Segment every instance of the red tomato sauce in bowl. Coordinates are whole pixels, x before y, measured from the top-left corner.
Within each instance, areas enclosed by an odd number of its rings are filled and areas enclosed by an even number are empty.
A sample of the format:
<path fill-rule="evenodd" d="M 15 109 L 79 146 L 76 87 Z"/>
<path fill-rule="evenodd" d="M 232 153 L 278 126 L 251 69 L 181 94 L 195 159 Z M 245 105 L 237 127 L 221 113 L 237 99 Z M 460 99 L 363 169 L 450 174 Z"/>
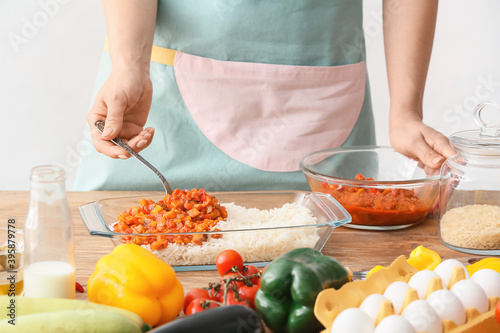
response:
<path fill-rule="evenodd" d="M 372 188 L 340 185 L 314 181 L 309 180 L 312 191 L 327 193 L 331 195 L 349 212 L 352 217 L 352 224 L 371 226 L 392 226 L 414 224 L 421 222 L 429 212 L 433 202 L 425 201 L 418 198 L 414 190 L 394 188 L 388 189 Z M 373 178 L 366 179 L 363 175 L 358 174 L 355 179 L 373 181 Z"/>

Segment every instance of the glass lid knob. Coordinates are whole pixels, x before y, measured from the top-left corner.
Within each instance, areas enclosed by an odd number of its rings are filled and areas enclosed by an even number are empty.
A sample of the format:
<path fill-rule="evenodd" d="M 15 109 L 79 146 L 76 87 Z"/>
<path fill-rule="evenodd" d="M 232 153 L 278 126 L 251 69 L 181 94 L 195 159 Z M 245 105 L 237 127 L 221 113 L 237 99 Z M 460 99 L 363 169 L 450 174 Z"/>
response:
<path fill-rule="evenodd" d="M 491 107 L 495 108 L 500 112 L 500 104 L 493 102 L 485 102 L 476 106 L 474 110 L 474 119 L 476 123 L 480 126 L 480 136 L 491 137 L 500 137 L 500 122 L 493 125 L 486 122 L 481 114 L 483 110 L 487 107 Z"/>

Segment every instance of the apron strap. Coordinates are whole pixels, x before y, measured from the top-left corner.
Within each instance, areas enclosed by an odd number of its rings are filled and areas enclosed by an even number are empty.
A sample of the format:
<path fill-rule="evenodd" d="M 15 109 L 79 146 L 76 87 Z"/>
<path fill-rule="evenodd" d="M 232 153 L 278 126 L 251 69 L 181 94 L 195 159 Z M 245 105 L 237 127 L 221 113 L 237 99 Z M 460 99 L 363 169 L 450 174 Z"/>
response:
<path fill-rule="evenodd" d="M 151 61 L 154 62 L 166 65 L 173 66 L 175 58 L 177 51 L 172 49 L 162 47 L 154 45 L 152 46 Z M 109 51 L 108 39 L 106 38 L 105 44 L 104 47 L 104 51 Z"/>

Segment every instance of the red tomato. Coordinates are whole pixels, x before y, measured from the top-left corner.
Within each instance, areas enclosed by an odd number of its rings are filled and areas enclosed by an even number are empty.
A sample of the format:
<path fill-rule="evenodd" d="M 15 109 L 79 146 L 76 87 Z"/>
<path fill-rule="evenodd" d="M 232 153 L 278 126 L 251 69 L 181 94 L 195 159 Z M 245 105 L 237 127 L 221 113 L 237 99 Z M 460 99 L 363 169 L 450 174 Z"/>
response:
<path fill-rule="evenodd" d="M 226 281 L 229 281 L 229 278 L 232 276 L 239 276 L 239 273 L 234 272 L 230 272 L 230 273 L 225 274 L 222 279 L 226 279 Z M 237 281 L 233 280 L 232 283 L 233 287 L 234 285 L 238 288 L 244 285 L 244 282 L 240 281 Z M 223 286 L 222 287 L 223 289 Z"/>
<path fill-rule="evenodd" d="M 248 305 L 253 309 L 255 309 L 255 305 L 254 300 L 255 300 L 255 296 L 259 288 L 259 285 L 255 284 L 251 287 L 247 286 L 242 286 L 239 290 L 239 298 L 242 299 L 248 300 Z"/>
<path fill-rule="evenodd" d="M 223 297 L 224 293 L 224 289 L 223 286 L 221 286 L 219 291 L 216 292 L 214 287 L 211 289 L 210 294 L 212 295 L 212 299 L 213 299 L 219 302 L 222 302 Z"/>
<path fill-rule="evenodd" d="M 500 301 L 499 301 L 496 306 L 495 313 L 496 319 L 498 322 L 499 324 L 500 322 Z"/>
<path fill-rule="evenodd" d="M 204 308 L 202 305 L 203 302 L 209 300 L 207 299 L 201 298 L 197 298 L 190 302 L 185 311 L 185 315 L 190 315 L 199 312 L 203 311 L 210 308 L 214 308 L 219 306 L 218 304 L 211 302 L 209 303 L 208 307 Z"/>
<path fill-rule="evenodd" d="M 248 268 L 247 269 L 245 273 L 246 276 L 257 274 L 260 272 L 258 268 L 252 265 L 248 265 L 244 267 Z M 259 277 L 256 276 L 251 279 L 251 282 L 254 284 L 258 284 L 259 282 Z"/>
<path fill-rule="evenodd" d="M 248 304 L 248 300 L 244 299 L 242 297 L 238 297 L 243 300 L 239 301 L 238 301 L 235 296 L 235 294 L 233 290 L 228 290 L 227 299 L 226 305 L 240 305 L 245 306 Z"/>
<path fill-rule="evenodd" d="M 224 276 L 233 266 L 237 266 L 239 271 L 242 271 L 243 267 L 243 260 L 240 254 L 233 250 L 225 250 L 218 254 L 216 261 L 216 266 L 217 270 L 221 276 Z"/>
<path fill-rule="evenodd" d="M 189 291 L 186 295 L 184 301 L 184 305 L 183 309 L 185 313 L 188 306 L 194 299 L 198 299 L 201 298 L 205 299 L 209 299 L 211 298 L 208 292 L 208 290 L 199 288 L 194 288 Z"/>

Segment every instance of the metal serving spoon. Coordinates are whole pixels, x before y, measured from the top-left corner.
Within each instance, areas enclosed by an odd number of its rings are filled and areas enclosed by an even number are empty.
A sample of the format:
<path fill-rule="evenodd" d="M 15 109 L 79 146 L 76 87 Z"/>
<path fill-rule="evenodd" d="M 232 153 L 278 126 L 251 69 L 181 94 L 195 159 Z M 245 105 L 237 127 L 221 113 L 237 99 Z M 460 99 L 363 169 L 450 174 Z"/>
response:
<path fill-rule="evenodd" d="M 168 182 L 164 176 L 152 165 L 135 151 L 126 143 L 118 136 L 113 139 L 109 141 L 113 142 L 116 145 L 126 150 L 129 154 L 133 156 L 151 170 L 161 181 L 165 189 L 167 194 L 171 194 L 173 192 Z M 105 126 L 105 122 L 101 120 L 97 120 L 94 125 L 102 134 Z"/>

